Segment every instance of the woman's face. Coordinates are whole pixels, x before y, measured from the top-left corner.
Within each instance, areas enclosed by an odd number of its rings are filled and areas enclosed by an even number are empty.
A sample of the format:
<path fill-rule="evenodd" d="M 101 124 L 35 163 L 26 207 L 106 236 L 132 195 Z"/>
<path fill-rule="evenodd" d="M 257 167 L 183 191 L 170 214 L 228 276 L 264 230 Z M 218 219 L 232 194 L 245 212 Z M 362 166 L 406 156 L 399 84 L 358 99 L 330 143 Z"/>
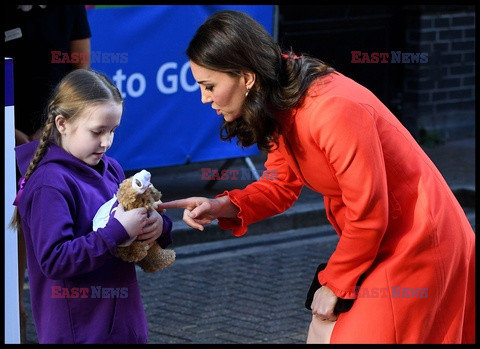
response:
<path fill-rule="evenodd" d="M 249 83 L 249 74 L 241 74 L 238 76 L 233 76 L 226 73 L 209 69 L 196 64 L 190 60 L 190 65 L 194 78 L 200 86 L 202 103 L 211 103 L 213 109 L 215 109 L 218 115 L 223 115 L 226 122 L 231 122 L 242 116 L 242 107 L 246 97 L 247 87 Z"/>

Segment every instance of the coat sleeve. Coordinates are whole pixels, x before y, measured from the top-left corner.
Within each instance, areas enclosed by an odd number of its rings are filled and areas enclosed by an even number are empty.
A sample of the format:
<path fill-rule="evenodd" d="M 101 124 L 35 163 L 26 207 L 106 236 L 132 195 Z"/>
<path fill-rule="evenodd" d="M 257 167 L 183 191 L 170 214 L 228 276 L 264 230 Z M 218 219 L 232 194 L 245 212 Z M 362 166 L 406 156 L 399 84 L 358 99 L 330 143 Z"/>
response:
<path fill-rule="evenodd" d="M 162 233 L 158 239 L 156 240 L 160 247 L 165 249 L 167 247 L 173 242 L 172 233 L 173 224 L 172 221 L 168 215 L 162 213 L 161 215 L 163 219 L 163 228 Z"/>
<path fill-rule="evenodd" d="M 216 197 L 228 195 L 231 202 L 237 206 L 240 210 L 236 218 L 225 218 L 219 217 L 218 222 L 220 227 L 225 230 L 232 230 L 233 235 L 240 236 L 246 233 L 248 229 L 248 225 L 283 212 L 293 205 L 297 199 L 303 186 L 302 182 L 298 178 L 288 165 L 283 157 L 278 150 L 275 150 L 268 155 L 265 165 L 266 170 L 263 173 L 260 179 L 241 190 L 237 189 L 230 191 L 226 191 Z"/>
<path fill-rule="evenodd" d="M 341 192 L 341 198 L 327 198 L 326 206 L 329 219 L 337 220 L 335 224 L 341 228 L 340 238 L 336 248 L 329 260 L 326 268 L 318 274 L 320 284 L 329 287 L 339 298 L 356 298 L 355 288 L 360 277 L 370 266 L 377 255 L 380 243 L 388 225 L 388 200 L 387 181 L 381 141 L 376 126 L 378 115 L 368 107 L 341 97 L 332 97 L 316 106 L 321 109 L 322 118 L 312 118 L 310 128 L 312 136 L 328 160 Z"/>

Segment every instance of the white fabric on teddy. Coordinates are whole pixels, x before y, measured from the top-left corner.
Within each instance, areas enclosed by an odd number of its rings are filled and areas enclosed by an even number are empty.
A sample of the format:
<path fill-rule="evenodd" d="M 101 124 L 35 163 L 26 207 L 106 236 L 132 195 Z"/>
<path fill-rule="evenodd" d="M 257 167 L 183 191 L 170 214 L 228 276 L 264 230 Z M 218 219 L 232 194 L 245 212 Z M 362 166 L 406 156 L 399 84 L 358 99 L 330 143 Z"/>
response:
<path fill-rule="evenodd" d="M 113 198 L 108 201 L 99 208 L 93 219 L 93 231 L 97 231 L 100 228 L 104 228 L 108 222 L 111 216 L 115 211 L 118 205 L 117 198 L 116 194 L 114 194 Z M 131 244 L 135 239 L 135 237 L 127 240 L 118 246 L 125 247 Z"/>

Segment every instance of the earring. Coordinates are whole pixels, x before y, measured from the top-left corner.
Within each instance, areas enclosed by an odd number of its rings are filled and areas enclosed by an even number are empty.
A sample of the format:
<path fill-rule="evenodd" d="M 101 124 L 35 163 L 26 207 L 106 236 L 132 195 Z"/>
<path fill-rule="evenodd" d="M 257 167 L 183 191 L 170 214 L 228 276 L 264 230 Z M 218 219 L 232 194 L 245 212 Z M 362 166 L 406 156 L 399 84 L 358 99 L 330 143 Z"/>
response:
<path fill-rule="evenodd" d="M 249 93 L 250 90 L 247 86 L 246 94 L 245 92 L 245 97 L 247 97 Z"/>

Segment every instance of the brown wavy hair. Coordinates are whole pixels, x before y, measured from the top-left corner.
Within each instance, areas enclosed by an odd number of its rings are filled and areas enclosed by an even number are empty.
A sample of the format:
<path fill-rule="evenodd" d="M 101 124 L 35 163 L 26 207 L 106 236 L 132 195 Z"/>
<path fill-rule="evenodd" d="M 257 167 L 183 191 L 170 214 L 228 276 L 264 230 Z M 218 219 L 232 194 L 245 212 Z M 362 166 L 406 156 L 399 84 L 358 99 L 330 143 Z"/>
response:
<path fill-rule="evenodd" d="M 268 32 L 256 21 L 246 13 L 232 10 L 226 10 L 215 13 L 210 17 L 199 27 L 191 40 L 185 53 L 191 61 L 208 69 L 219 71 L 235 76 L 245 71 L 254 72 L 256 76 L 256 80 L 244 103 L 242 117 L 230 122 L 224 122 L 220 129 L 220 139 L 225 140 L 231 140 L 236 136 L 238 146 L 247 147 L 256 143 L 260 150 L 269 153 L 278 143 L 278 138 L 281 133 L 281 118 L 285 111 L 290 111 L 300 106 L 305 98 L 306 92 L 313 81 L 334 71 L 334 69 L 319 59 L 303 54 L 299 57 L 291 50 L 283 51 Z"/>

